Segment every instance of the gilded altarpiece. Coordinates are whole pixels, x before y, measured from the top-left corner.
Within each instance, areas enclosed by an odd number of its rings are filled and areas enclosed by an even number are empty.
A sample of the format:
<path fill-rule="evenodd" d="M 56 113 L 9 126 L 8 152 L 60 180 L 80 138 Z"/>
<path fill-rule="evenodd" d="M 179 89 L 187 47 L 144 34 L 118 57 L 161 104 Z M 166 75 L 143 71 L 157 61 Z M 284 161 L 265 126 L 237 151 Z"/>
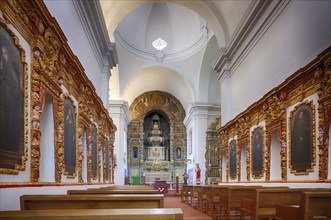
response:
<path fill-rule="evenodd" d="M 103 105 L 101 100 L 97 95 L 93 85 L 86 75 L 82 66 L 67 44 L 65 36 L 57 23 L 48 11 L 43 1 L 39 0 L 30 1 L 12 0 L 5 0 L 1 2 L 0 7 L 5 21 L 1 20 L 2 25 L 10 23 L 14 26 L 25 40 L 29 43 L 31 52 L 30 93 L 30 97 L 25 96 L 25 100 L 30 99 L 30 110 L 26 106 L 24 111 L 25 123 L 25 143 L 27 143 L 27 137 L 29 132 L 31 139 L 31 145 L 26 147 L 30 152 L 30 182 L 39 182 L 40 156 L 43 152 L 40 151 L 40 141 L 43 134 L 40 127 L 46 92 L 52 96 L 53 104 L 54 120 L 55 170 L 55 182 L 61 183 L 64 175 L 68 178 L 76 178 L 78 174 L 78 182 L 82 183 L 82 141 L 84 128 L 86 128 L 87 140 L 87 154 L 89 183 L 91 178 L 90 152 L 91 136 L 91 124 L 95 123 L 99 126 L 100 142 L 104 143 L 105 136 L 112 136 L 116 128 Z M 75 171 L 69 174 L 66 170 L 64 163 L 64 102 L 67 97 L 75 104 L 76 156 Z M 114 139 L 110 137 L 110 161 L 113 160 L 112 156 Z M 25 75 L 24 88 L 28 88 L 27 74 Z M 101 163 L 98 163 L 98 176 L 100 182 L 100 169 Z M 113 178 L 114 169 L 110 166 L 111 178 Z M 20 168 L 14 170 L 10 173 L 17 174 Z M 25 168 L 26 155 L 21 166 Z M 27 119 L 30 115 L 31 122 L 28 126 Z M 7 171 L 0 170 L 1 173 L 8 173 Z"/>
<path fill-rule="evenodd" d="M 175 180 L 176 175 L 180 176 L 184 173 L 186 166 L 187 145 L 186 138 L 186 130 L 183 121 L 185 117 L 185 112 L 180 102 L 174 97 L 167 93 L 159 91 L 151 91 L 141 95 L 134 100 L 129 109 L 129 113 L 131 120 L 128 132 L 128 167 L 129 179 L 131 180 L 133 176 L 139 176 L 142 183 L 145 176 L 164 174 L 171 174 L 171 181 Z M 148 130 L 146 123 L 152 125 L 154 127 Z M 154 136 L 152 139 L 149 132 Z M 163 152 L 162 147 L 166 150 Z M 158 137 L 154 138 L 156 134 Z"/>
<path fill-rule="evenodd" d="M 215 182 L 219 182 L 220 178 L 219 174 L 220 164 L 220 154 L 219 141 L 217 133 L 217 127 L 220 123 L 220 118 L 216 118 L 216 122 L 212 122 L 208 129 L 206 133 L 206 137 L 205 156 L 205 164 L 206 170 L 205 179 L 205 183 L 210 184 L 214 183 Z"/>
<path fill-rule="evenodd" d="M 330 128 L 331 114 L 331 48 L 329 47 L 314 60 L 290 76 L 281 84 L 266 94 L 265 96 L 218 130 L 220 142 L 221 154 L 220 158 L 222 163 L 222 155 L 229 155 L 229 141 L 233 139 L 234 133 L 237 134 L 237 139 L 239 148 L 244 142 L 246 147 L 247 181 L 250 181 L 252 159 L 250 154 L 253 135 L 248 132 L 253 127 L 261 126 L 265 134 L 265 138 L 264 166 L 263 170 L 266 182 L 270 181 L 270 177 L 271 167 L 270 168 L 272 134 L 276 132 L 279 144 L 281 181 L 288 181 L 289 172 L 287 171 L 288 167 L 292 174 L 297 175 L 307 175 L 312 172 L 314 167 L 318 166 L 318 181 L 327 181 L 328 165 L 328 154 L 329 136 L 328 132 Z M 303 170 L 292 165 L 290 143 L 292 134 L 290 130 L 293 117 L 299 107 L 311 105 L 309 109 L 312 124 L 309 135 L 312 137 L 311 148 L 311 152 L 310 169 Z M 224 183 L 226 177 L 222 177 L 222 166 L 220 166 L 220 176 Z M 314 97 L 317 97 L 317 101 L 312 104 Z M 317 113 L 318 122 L 314 121 Z M 318 155 L 319 163 L 317 164 L 317 153 Z M 236 133 L 232 130 L 236 127 Z M 227 165 L 226 169 L 229 169 Z"/>

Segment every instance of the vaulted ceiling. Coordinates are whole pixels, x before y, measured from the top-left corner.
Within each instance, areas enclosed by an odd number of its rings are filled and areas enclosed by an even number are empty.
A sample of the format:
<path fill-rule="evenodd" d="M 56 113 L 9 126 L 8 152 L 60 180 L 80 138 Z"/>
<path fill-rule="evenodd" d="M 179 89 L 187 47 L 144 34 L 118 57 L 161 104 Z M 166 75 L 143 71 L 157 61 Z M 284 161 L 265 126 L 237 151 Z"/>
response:
<path fill-rule="evenodd" d="M 109 0 L 100 2 L 110 40 L 116 43 L 119 62 L 118 68 L 113 70 L 110 85 L 110 93 L 111 99 L 122 99 L 128 101 L 130 105 L 134 99 L 143 93 L 154 90 L 160 90 L 170 93 L 180 100 L 186 110 L 191 103 L 203 103 L 220 104 L 220 88 L 218 80 L 217 65 L 224 54 L 230 55 L 231 51 L 235 50 L 245 32 L 249 29 L 248 23 L 259 15 L 259 11 L 263 10 L 270 1 L 244 0 L 228 1 L 224 0 L 208 1 L 152 1 L 148 0 L 142 1 L 128 1 Z M 168 44 L 164 49 L 158 50 L 152 46 L 153 41 L 160 38 Z"/>

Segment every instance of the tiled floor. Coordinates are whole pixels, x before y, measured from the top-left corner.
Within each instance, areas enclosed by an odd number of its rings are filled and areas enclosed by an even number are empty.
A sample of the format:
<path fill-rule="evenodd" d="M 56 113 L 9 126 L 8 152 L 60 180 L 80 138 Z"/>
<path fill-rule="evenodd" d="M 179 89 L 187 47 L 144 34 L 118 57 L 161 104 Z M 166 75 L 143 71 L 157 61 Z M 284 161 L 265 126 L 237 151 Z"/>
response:
<path fill-rule="evenodd" d="M 180 201 L 180 197 L 176 196 L 165 196 L 165 208 L 181 208 L 184 214 L 184 220 L 212 220 L 212 218 L 207 215 L 202 213 L 196 209 L 193 208 L 181 202 Z"/>

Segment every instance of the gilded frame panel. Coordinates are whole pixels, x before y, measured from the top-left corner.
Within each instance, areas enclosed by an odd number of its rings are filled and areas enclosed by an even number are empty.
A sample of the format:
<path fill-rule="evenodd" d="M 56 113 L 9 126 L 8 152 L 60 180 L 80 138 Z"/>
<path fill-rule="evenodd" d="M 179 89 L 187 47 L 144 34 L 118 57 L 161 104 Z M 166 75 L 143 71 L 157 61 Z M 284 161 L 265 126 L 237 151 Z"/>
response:
<path fill-rule="evenodd" d="M 7 33 L 1 33 L 1 48 L 1 54 L 2 52 L 2 48 L 7 45 L 2 45 L 5 40 L 3 35 L 6 34 L 9 39 L 7 41 L 8 47 L 11 43 L 11 50 L 9 56 L 13 55 L 13 53 L 17 55 L 17 60 L 20 64 L 19 72 L 22 72 L 16 78 L 18 82 L 18 86 L 22 89 L 22 93 L 19 93 L 22 100 L 22 120 L 19 126 L 23 127 L 19 128 L 21 135 L 21 140 L 18 147 L 18 152 L 14 152 L 14 157 L 17 157 L 17 161 L 14 161 L 13 164 L 9 164 L 14 168 L 4 167 L 0 168 L 0 173 L 7 174 L 17 174 L 21 171 L 26 170 L 26 163 L 28 156 L 28 146 L 27 148 L 28 142 L 28 77 L 29 79 L 27 68 L 27 64 L 25 55 L 25 51 L 21 45 L 20 45 L 18 37 L 10 29 L 0 17 L 0 19 L 1 31 L 5 31 Z M 3 97 L 8 98 L 7 96 L 2 94 Z M 14 102 L 16 98 L 11 97 Z M 16 164 L 19 160 L 21 164 Z M 9 49 L 7 47 L 7 53 Z M 1 69 L 3 66 L 1 63 Z M 14 107 L 17 108 L 17 106 Z"/>
<path fill-rule="evenodd" d="M 236 179 L 238 175 L 238 171 L 237 166 L 238 163 L 237 158 L 237 141 L 235 140 L 231 140 L 229 144 L 229 176 L 231 180 L 236 180 Z"/>
<path fill-rule="evenodd" d="M 289 129 L 288 133 L 289 137 L 289 167 L 292 174 L 299 175 L 306 175 L 310 172 L 313 172 L 316 159 L 315 123 L 315 107 L 312 101 L 305 101 L 296 106 L 291 112 L 289 117 L 288 124 Z M 300 148 L 298 147 L 299 145 L 304 147 Z"/>
<path fill-rule="evenodd" d="M 62 122 L 63 128 L 63 132 L 61 132 L 63 135 L 63 147 L 62 145 L 63 149 L 62 152 L 64 152 L 63 159 L 63 171 L 64 175 L 71 179 L 75 178 L 77 175 L 77 166 L 80 162 L 79 161 L 80 157 L 79 159 L 80 150 L 79 147 L 78 147 L 80 143 L 79 142 L 80 139 L 79 134 L 80 136 L 79 128 L 77 109 L 76 105 L 73 103 L 75 103 L 71 96 L 67 93 L 64 93 L 62 96 L 61 105 L 64 107 L 60 109 L 64 110 L 63 111 L 63 120 L 64 121 L 59 122 L 59 126 L 61 122 Z M 65 115 L 66 117 L 65 110 L 65 103 L 66 99 L 68 99 L 73 107 L 75 120 L 75 167 L 73 172 L 72 173 L 72 174 L 69 173 L 65 163 L 65 131 L 65 119 L 66 121 Z"/>
<path fill-rule="evenodd" d="M 255 179 L 259 179 L 263 177 L 264 176 L 265 160 L 264 156 L 265 154 L 265 137 L 264 130 L 262 126 L 258 126 L 252 131 L 251 136 L 251 167 L 252 177 Z"/>

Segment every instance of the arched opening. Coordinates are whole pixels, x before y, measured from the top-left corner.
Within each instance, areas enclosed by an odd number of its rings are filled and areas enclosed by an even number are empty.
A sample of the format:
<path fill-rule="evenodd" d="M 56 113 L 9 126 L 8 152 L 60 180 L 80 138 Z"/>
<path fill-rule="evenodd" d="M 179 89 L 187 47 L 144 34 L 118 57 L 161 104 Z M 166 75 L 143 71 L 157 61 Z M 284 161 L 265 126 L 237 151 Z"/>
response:
<path fill-rule="evenodd" d="M 273 131 L 271 136 L 270 157 L 270 180 L 281 180 L 281 159 L 280 154 L 281 148 L 280 143 L 278 139 L 278 133 L 277 131 Z"/>
<path fill-rule="evenodd" d="M 44 106 L 41 119 L 40 126 L 41 133 L 40 152 L 40 182 L 55 182 L 55 172 L 48 172 L 55 170 L 55 161 L 54 154 L 55 156 L 54 133 L 54 120 L 53 103 L 53 99 L 50 94 L 46 93 L 45 98 Z"/>
<path fill-rule="evenodd" d="M 240 181 L 247 181 L 247 173 L 246 166 L 247 168 L 246 159 L 246 148 L 245 144 L 242 144 L 241 147 L 241 153 L 240 151 L 241 157 L 240 156 L 241 160 L 241 163 L 240 161 L 241 166 L 240 177 Z"/>
<path fill-rule="evenodd" d="M 88 181 L 87 178 L 87 136 L 86 127 L 84 127 L 83 134 L 82 152 L 83 156 L 82 165 L 82 176 L 83 182 L 87 182 Z"/>
<path fill-rule="evenodd" d="M 227 165 L 226 167 L 227 161 L 226 156 L 224 153 L 222 156 L 222 178 L 221 182 L 226 182 L 227 178 Z"/>

